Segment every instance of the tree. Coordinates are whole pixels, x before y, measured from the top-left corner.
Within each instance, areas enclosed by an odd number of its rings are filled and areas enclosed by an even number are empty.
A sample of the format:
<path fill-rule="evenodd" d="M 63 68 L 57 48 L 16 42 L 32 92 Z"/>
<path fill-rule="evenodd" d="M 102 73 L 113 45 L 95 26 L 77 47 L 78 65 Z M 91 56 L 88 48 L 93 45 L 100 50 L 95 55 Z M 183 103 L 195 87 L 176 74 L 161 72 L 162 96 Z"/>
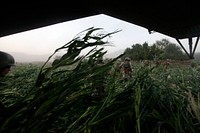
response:
<path fill-rule="evenodd" d="M 149 47 L 147 42 L 146 42 L 144 43 L 143 43 L 142 47 L 142 51 L 143 59 L 146 60 L 151 59 L 148 57 L 150 57 L 149 53 L 150 55 L 150 47 Z"/>
<path fill-rule="evenodd" d="M 166 39 L 161 39 L 160 41 L 156 41 L 155 45 L 161 50 L 164 50 L 165 47 L 171 43 Z"/>
<path fill-rule="evenodd" d="M 166 39 L 162 39 L 161 41 L 156 41 L 155 45 L 160 48 L 161 51 L 162 49 L 163 53 L 160 54 L 160 59 L 168 59 L 179 60 L 186 59 L 186 56 L 178 45 L 174 43 L 172 43 Z"/>
<path fill-rule="evenodd" d="M 125 51 L 125 56 L 127 56 L 131 58 L 133 60 L 145 60 L 149 59 L 150 47 L 149 47 L 147 42 L 143 43 L 142 45 L 137 43 L 138 44 L 134 44 L 133 43 L 132 48 L 127 48 Z"/>
<path fill-rule="evenodd" d="M 123 57 L 127 56 L 131 58 L 133 60 L 148 60 L 163 59 L 167 59 L 182 60 L 187 58 L 186 54 L 184 54 L 181 48 L 177 44 L 173 43 L 166 39 L 161 39 L 163 40 L 157 41 L 151 46 L 146 42 L 145 42 L 142 44 L 137 44 L 139 43 L 133 44 L 131 48 L 127 48 L 125 51 L 125 56 Z"/>
<path fill-rule="evenodd" d="M 160 58 L 160 56 L 163 52 L 163 50 L 162 50 L 157 46 L 154 44 L 151 46 L 150 47 L 149 59 L 152 60 L 156 60 Z"/>

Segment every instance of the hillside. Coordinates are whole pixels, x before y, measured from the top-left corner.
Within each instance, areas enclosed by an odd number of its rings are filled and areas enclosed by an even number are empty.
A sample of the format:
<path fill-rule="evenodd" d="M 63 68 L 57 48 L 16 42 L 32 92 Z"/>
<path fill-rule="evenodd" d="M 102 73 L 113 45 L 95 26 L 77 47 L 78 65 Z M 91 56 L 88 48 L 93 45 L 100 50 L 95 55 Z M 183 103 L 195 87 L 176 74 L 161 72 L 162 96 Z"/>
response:
<path fill-rule="evenodd" d="M 48 54 L 40 55 L 36 55 L 28 54 L 17 52 L 11 52 L 10 55 L 11 53 L 14 57 L 16 62 L 41 62 L 42 60 L 42 62 L 47 60 L 50 55 L 51 54 L 47 55 Z"/>
<path fill-rule="evenodd" d="M 23 53 L 19 52 L 11 52 L 10 55 L 11 53 L 14 57 L 16 61 L 16 62 L 20 62 L 24 63 L 25 61 L 26 63 L 33 62 L 42 62 L 46 61 L 51 54 L 38 55 L 30 54 Z M 124 50 L 120 50 L 118 51 L 106 54 L 106 56 L 105 54 L 106 58 L 114 58 L 118 56 L 124 52 Z"/>

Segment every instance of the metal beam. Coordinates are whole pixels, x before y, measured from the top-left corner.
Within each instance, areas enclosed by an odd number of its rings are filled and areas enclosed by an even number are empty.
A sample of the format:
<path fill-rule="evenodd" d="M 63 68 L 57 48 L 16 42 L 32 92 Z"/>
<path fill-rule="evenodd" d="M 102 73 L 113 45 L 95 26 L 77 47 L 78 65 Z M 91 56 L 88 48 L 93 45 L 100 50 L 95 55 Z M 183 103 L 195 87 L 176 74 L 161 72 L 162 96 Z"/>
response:
<path fill-rule="evenodd" d="M 188 56 L 190 59 L 190 55 L 182 44 L 179 40 L 179 39 L 176 38 L 177 41 L 182 48 Z"/>
<path fill-rule="evenodd" d="M 179 39 L 176 38 L 177 41 L 182 48 L 188 56 L 190 60 L 191 59 L 194 59 L 194 56 L 197 45 L 199 41 L 199 37 L 197 37 L 194 48 L 193 47 L 193 41 L 191 36 L 190 38 L 188 38 L 189 52 L 188 52 L 182 44 Z"/>
<path fill-rule="evenodd" d="M 191 59 L 195 58 L 193 56 L 192 50 L 193 48 L 192 44 L 193 46 L 192 38 L 190 38 L 192 37 L 188 38 L 188 40 L 189 44 L 188 42 L 189 48 L 189 58 Z"/>
<path fill-rule="evenodd" d="M 192 55 L 193 54 L 194 56 L 196 49 L 197 45 L 199 41 L 199 37 L 197 37 L 196 40 L 195 45 L 193 51 Z"/>

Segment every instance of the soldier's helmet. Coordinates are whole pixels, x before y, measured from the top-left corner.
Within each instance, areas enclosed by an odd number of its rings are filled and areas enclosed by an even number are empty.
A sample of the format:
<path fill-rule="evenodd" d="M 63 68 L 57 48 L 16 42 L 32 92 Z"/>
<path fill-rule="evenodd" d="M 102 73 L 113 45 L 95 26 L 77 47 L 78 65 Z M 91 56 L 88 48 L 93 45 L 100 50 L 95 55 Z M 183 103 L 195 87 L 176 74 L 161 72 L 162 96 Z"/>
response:
<path fill-rule="evenodd" d="M 117 59 L 117 62 L 121 62 L 122 61 L 119 57 L 119 59 Z"/>
<path fill-rule="evenodd" d="M 0 69 L 8 66 L 14 66 L 15 64 L 15 60 L 13 56 L 5 52 L 1 51 L 0 52 Z"/>
<path fill-rule="evenodd" d="M 126 56 L 125 61 L 130 61 L 130 59 L 131 58 L 127 57 Z"/>

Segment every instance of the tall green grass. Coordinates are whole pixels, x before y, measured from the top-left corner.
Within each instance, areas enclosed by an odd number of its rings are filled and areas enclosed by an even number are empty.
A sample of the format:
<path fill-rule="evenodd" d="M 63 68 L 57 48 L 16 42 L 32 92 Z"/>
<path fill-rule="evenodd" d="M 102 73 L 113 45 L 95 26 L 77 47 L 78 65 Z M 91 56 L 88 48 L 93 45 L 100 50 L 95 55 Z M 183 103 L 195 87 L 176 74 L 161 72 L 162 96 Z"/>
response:
<path fill-rule="evenodd" d="M 194 68 L 182 68 L 174 67 L 166 69 L 155 65 L 145 67 L 138 63 L 133 65 L 133 78 L 125 82 L 121 82 L 121 77 L 115 72 L 114 65 L 115 61 L 122 55 L 109 61 L 103 65 L 94 64 L 107 53 L 101 46 L 108 45 L 106 38 L 117 32 L 104 34 L 95 33 L 102 30 L 101 28 L 94 28 L 92 27 L 84 31 L 67 44 L 55 50 L 55 51 L 43 65 L 40 69 L 34 72 L 38 74 L 34 80 L 35 82 L 26 83 L 21 83 L 22 86 L 29 86 L 29 89 L 25 92 L 20 96 L 16 96 L 16 101 L 6 102 L 10 105 L 5 113 L 0 125 L 1 132 L 44 133 L 52 133 L 56 132 L 67 133 L 173 133 L 196 133 L 200 131 L 200 118 L 199 114 L 200 110 L 200 101 L 199 96 L 200 88 L 200 72 Z M 51 66 L 47 65 L 51 58 L 61 50 L 66 50 L 66 53 L 59 59 L 54 61 Z M 96 85 L 104 86 L 105 91 L 105 95 L 101 96 L 92 95 L 96 92 Z M 81 51 L 89 47 L 92 49 L 85 55 L 80 55 Z M 11 95 L 7 94 L 7 101 Z M 104 75 L 103 80 L 101 80 L 102 75 Z M 23 91 L 26 87 L 22 87 Z M 7 93 L 3 92 L 2 95 Z M 14 76 L 9 77 L 13 78 Z"/>

